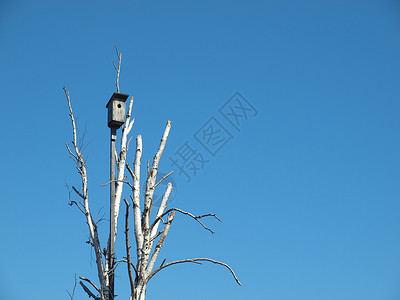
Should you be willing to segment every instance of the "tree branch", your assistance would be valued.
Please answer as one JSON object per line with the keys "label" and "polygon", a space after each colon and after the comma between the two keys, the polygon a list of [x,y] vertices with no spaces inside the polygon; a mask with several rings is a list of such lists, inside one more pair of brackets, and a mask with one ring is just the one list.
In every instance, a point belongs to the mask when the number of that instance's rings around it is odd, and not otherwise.
{"label": "tree branch", "polygon": [[70,200],[68,204],[71,206],[75,204],[81,212],[85,215],[86,215],[82,208],[80,207],[76,201]]}
{"label": "tree branch", "polygon": [[117,45],[115,44],[116,53],[118,58],[118,69],[115,65],[113,61],[113,64],[115,69],[117,73],[116,83],[117,93],[121,92],[120,91],[119,84],[120,71],[122,55],[119,51]]}
{"label": "tree branch", "polygon": [[150,242],[150,233],[151,229],[149,227],[150,218],[153,201],[154,188],[156,181],[158,170],[158,165],[162,154],[166,144],[171,126],[171,121],[168,121],[165,128],[163,135],[161,139],[159,147],[153,159],[152,165],[147,177],[145,194],[144,201],[144,206],[142,216],[143,238],[143,244],[141,249],[142,253],[143,253],[139,270],[139,274],[145,274],[146,268],[151,251]]}
{"label": "tree branch", "polygon": [[[148,265],[146,269],[146,273],[149,274],[152,270],[158,255],[160,252],[165,240],[170,228],[172,222],[175,216],[175,212],[173,212],[169,215],[167,223],[163,230],[160,238],[157,244],[149,261]],[[147,278],[146,281],[148,281]]]}
{"label": "tree branch", "polygon": [[[137,270],[135,266],[131,261],[130,264],[131,266],[135,272],[136,277],[138,277],[139,276]],[[128,263],[128,260],[127,262],[126,257],[124,257],[125,259],[116,260],[115,263],[116,264],[122,262]]]}
{"label": "tree branch", "polygon": [[132,297],[135,293],[135,288],[134,281],[132,273],[131,264],[130,248],[129,241],[129,206],[130,206],[127,200],[125,198],[124,201],[126,205],[125,225],[126,247],[127,258],[126,256],[127,262],[127,266],[130,283],[131,291],[131,292]]}
{"label": "tree branch", "polygon": [[161,230],[156,234],[155,235],[150,237],[150,243],[151,243],[159,236],[163,233],[164,229]]}
{"label": "tree branch", "polygon": [[143,243],[143,235],[141,219],[140,198],[140,171],[142,151],[142,138],[139,134],[136,139],[136,150],[134,164],[134,172],[128,166],[128,171],[131,173],[133,181],[133,197],[131,197],[132,201],[134,205],[133,209],[134,211],[134,230],[137,250],[138,270],[141,262],[141,250]]}
{"label": "tree branch", "polygon": [[[74,146],[75,155],[77,166],[78,171],[81,176],[82,184],[82,193],[80,193],[84,203],[84,211],[89,229],[90,235],[93,242],[93,246],[95,251],[97,268],[99,280],[102,288],[101,291],[104,291],[106,285],[105,284],[104,265],[103,265],[101,248],[100,243],[98,236],[97,227],[91,215],[89,206],[88,189],[88,179],[87,175],[86,166],[83,156],[78,146],[77,129],[75,121],[71,104],[69,93],[64,86],[64,91],[66,96],[69,110],[69,115],[71,120],[73,133],[73,139],[72,143]],[[101,292],[100,295],[101,299],[104,300],[104,296]],[[70,152],[73,152],[68,148]]]}
{"label": "tree branch", "polygon": [[[166,204],[172,189],[172,184],[168,182],[166,191],[163,196],[162,199],[160,206],[158,210],[156,218],[161,216],[163,213],[166,207]],[[158,236],[156,233],[157,232],[160,221],[160,218],[155,224],[153,228],[151,229],[150,240],[150,248],[152,247],[154,239]]]}
{"label": "tree branch", "polygon": [[198,216],[196,216],[190,213],[177,208],[172,208],[170,209],[169,209],[159,216],[156,217],[156,218],[150,227],[150,229],[151,229],[156,226],[157,222],[163,217],[169,213],[173,211],[176,211],[189,216],[191,217],[201,224],[203,227],[204,228],[213,234],[216,233],[202,223],[199,219],[206,217],[213,217],[219,221],[222,222],[215,214],[206,214]]}
{"label": "tree branch", "polygon": [[91,297],[95,299],[95,300],[99,300],[100,298],[95,296],[89,289],[89,288],[86,287],[82,281],[79,282],[82,287],[87,294],[88,294],[89,298]]}
{"label": "tree branch", "polygon": [[72,189],[76,192],[75,193],[81,197],[83,199],[85,199],[83,195],[73,186],[72,185]]}
{"label": "tree branch", "polygon": [[153,159],[153,162],[147,178],[146,185],[145,197],[143,215],[143,221],[144,226],[148,228],[149,224],[150,215],[151,213],[152,199],[154,192],[156,182],[155,181],[157,176],[158,170],[158,165],[160,160],[168,138],[169,133],[171,126],[171,121],[168,121],[165,128],[158,150]]}
{"label": "tree branch", "polygon": [[69,147],[68,143],[65,143],[68,151],[69,153],[76,161],[77,163],[79,161],[77,157],[75,155],[71,150]]}
{"label": "tree branch", "polygon": [[130,186],[128,187],[132,187],[130,188],[133,189],[133,187],[130,182],[123,180],[112,180],[104,184],[99,185],[102,186],[106,186],[114,182],[121,182],[126,184]]}
{"label": "tree branch", "polygon": [[67,290],[66,290],[69,296],[70,296],[70,300],[73,300],[74,298],[75,291],[76,289],[77,282],[76,273],[74,276],[74,288],[73,286],[72,294]]}
{"label": "tree branch", "polygon": [[135,175],[131,168],[130,167],[128,163],[126,163],[126,165],[127,169],[131,176],[133,180],[135,179]]}
{"label": "tree branch", "polygon": [[173,171],[169,172],[167,175],[163,176],[154,186],[154,190],[162,181],[173,173]]}
{"label": "tree branch", "polygon": [[90,280],[81,276],[79,276],[80,279],[85,281],[89,283],[95,288],[98,293],[101,293],[101,290]]}
{"label": "tree branch", "polygon": [[206,258],[195,258],[191,259],[187,259],[175,261],[168,263],[163,265],[158,268],[147,277],[147,282],[157,273],[163,269],[169,266],[177,264],[190,262],[193,263],[197,263],[200,261],[206,261],[221,265],[225,267],[230,271],[234,278],[236,282],[240,285],[241,285],[241,283],[238,279],[236,275],[231,267],[225,263],[217,261],[212,259]]}

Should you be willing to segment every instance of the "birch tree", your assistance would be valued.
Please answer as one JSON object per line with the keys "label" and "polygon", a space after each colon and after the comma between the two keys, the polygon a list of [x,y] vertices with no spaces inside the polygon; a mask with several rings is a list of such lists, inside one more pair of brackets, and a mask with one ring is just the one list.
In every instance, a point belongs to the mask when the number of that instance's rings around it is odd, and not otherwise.
{"label": "birch tree", "polygon": [[[76,206],[84,216],[90,236],[89,242],[95,254],[98,282],[82,276],[79,283],[88,296],[96,300],[114,300],[114,276],[117,265],[122,264],[126,265],[130,286],[130,300],[145,300],[147,287],[150,280],[163,269],[177,264],[210,262],[224,267],[230,272],[237,284],[242,285],[233,270],[230,266],[223,262],[208,258],[191,258],[168,262],[164,261],[156,268],[156,262],[176,215],[179,214],[184,215],[196,222],[206,230],[215,233],[203,223],[204,218],[212,218],[221,221],[215,214],[209,214],[196,215],[178,208],[168,208],[167,204],[172,188],[172,184],[168,183],[162,197],[161,203],[157,211],[153,213],[153,196],[156,188],[173,173],[171,172],[161,178],[157,177],[159,163],[166,145],[171,127],[171,121],[167,121],[159,146],[151,163],[147,161],[147,177],[144,191],[141,191],[141,182],[142,136],[137,134],[134,160],[132,165],[127,160],[127,155],[129,148],[130,136],[134,123],[132,112],[134,97],[130,98],[126,115],[126,119],[119,142],[120,146],[116,161],[116,178],[112,178],[104,185],[115,184],[115,198],[114,207],[109,209],[114,212],[113,228],[114,232],[112,237],[110,231],[107,243],[107,249],[103,248],[99,238],[98,227],[91,214],[88,187],[88,179],[87,166],[79,143],[78,130],[73,111],[69,92],[64,86],[72,128],[72,142],[66,145],[67,151],[76,164],[76,169],[80,177],[81,187],[71,187],[81,201],[70,201],[70,205]],[[116,240],[118,229],[118,219],[122,202],[125,207],[125,219],[123,231],[125,247],[125,254],[122,259],[115,260],[115,254],[110,252],[110,243]],[[118,66],[114,65],[117,74],[116,85],[117,92],[119,92],[119,82],[121,62],[121,54],[116,46],[118,61]],[[128,198],[122,198],[124,188],[128,188],[130,192]],[[133,226],[133,234],[130,233],[130,226]],[[134,247],[130,246],[132,238]]]}

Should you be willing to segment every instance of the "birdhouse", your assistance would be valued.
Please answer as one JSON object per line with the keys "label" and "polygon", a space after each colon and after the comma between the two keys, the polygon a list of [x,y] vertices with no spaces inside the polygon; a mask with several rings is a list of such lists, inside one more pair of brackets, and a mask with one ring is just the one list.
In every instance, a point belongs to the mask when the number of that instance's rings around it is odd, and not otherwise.
{"label": "birdhouse", "polygon": [[108,109],[108,127],[117,129],[121,127],[121,125],[125,123],[125,103],[129,95],[120,93],[114,93],[108,102],[106,106]]}

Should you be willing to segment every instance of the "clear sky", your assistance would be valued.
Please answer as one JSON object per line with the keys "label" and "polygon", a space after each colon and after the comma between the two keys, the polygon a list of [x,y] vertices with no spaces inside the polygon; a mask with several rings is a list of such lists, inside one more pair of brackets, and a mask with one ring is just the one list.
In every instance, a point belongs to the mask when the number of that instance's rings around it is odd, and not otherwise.
{"label": "clear sky", "polygon": [[[95,219],[108,215],[108,187],[99,187],[108,181],[109,131],[106,125],[106,104],[115,89],[115,74],[112,63],[115,58],[114,42],[122,51],[121,92],[135,95],[133,136],[143,134],[144,161],[153,157],[167,119],[172,121],[172,130],[160,167],[161,172],[175,171],[171,178],[176,188],[170,207],[179,207],[197,214],[215,212],[224,222],[206,221],[217,232],[212,235],[190,219],[180,215],[176,216],[159,261],[195,257],[208,257],[223,261],[233,266],[244,286],[239,287],[226,269],[212,264],[175,266],[161,272],[149,282],[148,299],[381,300],[400,299],[400,98],[400,3],[394,0],[308,1],[44,1],[2,0],[0,4],[0,117],[2,170],[0,177],[2,207],[0,211],[1,254],[0,287],[2,299],[69,299],[65,289],[72,290],[74,273],[97,281],[94,255],[87,243],[88,231],[83,217],[77,209],[69,206],[66,185],[79,185],[79,178],[63,144],[72,138],[63,86],[68,87],[79,126],[86,131],[90,199]],[[125,266],[117,268],[117,299],[128,299],[129,288]],[[123,257],[123,238],[118,234],[117,257]],[[76,300],[88,298],[78,286]],[[99,228],[103,233],[109,228],[105,220]],[[132,150],[127,161],[133,162]]]}

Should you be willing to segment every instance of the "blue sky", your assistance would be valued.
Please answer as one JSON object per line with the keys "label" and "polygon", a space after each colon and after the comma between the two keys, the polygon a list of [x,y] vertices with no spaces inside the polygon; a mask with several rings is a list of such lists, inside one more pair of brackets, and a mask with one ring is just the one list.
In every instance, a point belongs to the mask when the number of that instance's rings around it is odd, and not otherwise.
{"label": "blue sky", "polygon": [[[106,104],[115,89],[115,73],[111,62],[115,59],[114,43],[118,44],[123,56],[120,91],[135,96],[133,136],[143,134],[144,160],[152,159],[167,120],[172,120],[172,130],[160,167],[163,172],[174,171],[176,194],[171,205],[199,214],[214,211],[224,222],[207,221],[217,234],[211,235],[190,219],[177,216],[159,258],[170,261],[181,258],[208,257],[227,262],[234,268],[243,284],[240,288],[225,269],[211,264],[175,266],[160,273],[149,283],[148,299],[162,299],[394,300],[400,298],[400,144],[399,140],[400,48],[400,2],[393,1],[91,1],[4,1],[0,5],[0,69],[2,158],[0,227],[2,239],[0,285],[4,299],[69,299],[65,289],[72,289],[74,273],[96,280],[94,254],[86,243],[88,232],[82,214],[68,206],[68,193],[64,184],[79,185],[79,178],[63,144],[72,138],[63,86],[68,87],[79,126],[86,129],[89,180],[92,211],[96,219],[107,213],[108,188],[99,186],[108,181],[108,129],[106,125]],[[171,162],[186,142],[208,162],[188,180]],[[225,144],[213,155],[194,136],[211,119],[226,129]],[[235,128],[219,111],[237,91],[254,108]],[[117,280],[118,299],[127,299],[129,292],[126,270],[120,265]],[[123,257],[123,240],[119,234],[118,256]],[[76,299],[88,299],[78,287]],[[104,222],[99,228],[104,234],[108,224]],[[132,151],[127,160],[133,161]]]}

